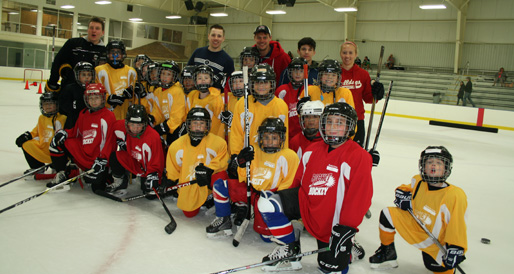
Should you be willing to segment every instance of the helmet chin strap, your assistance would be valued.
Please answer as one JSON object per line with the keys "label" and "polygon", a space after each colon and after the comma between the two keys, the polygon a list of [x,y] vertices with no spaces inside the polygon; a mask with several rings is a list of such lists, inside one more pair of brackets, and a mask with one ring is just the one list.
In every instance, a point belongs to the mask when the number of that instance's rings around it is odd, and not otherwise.
{"label": "helmet chin strap", "polygon": [[117,54],[113,54],[113,60],[114,58],[113,63],[115,65],[117,65],[117,59],[119,55],[120,54],[115,53]]}

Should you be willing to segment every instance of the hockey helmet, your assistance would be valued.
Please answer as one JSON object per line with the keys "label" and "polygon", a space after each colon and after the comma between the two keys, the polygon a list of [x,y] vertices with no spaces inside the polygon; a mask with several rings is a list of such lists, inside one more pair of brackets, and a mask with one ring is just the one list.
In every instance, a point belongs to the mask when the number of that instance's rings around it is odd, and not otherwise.
{"label": "hockey helmet", "polygon": [[152,86],[157,87],[159,84],[159,76],[160,64],[157,62],[151,62],[153,63],[148,64],[146,76],[146,80],[149,85]]}
{"label": "hockey helmet", "polygon": [[[58,93],[56,92],[46,92],[41,95],[39,104],[40,108],[41,114],[47,117],[51,117],[57,114],[58,110]],[[45,105],[49,104],[47,103],[50,103],[54,105],[53,110],[52,109],[48,110],[45,110]]]}
{"label": "hockey helmet", "polygon": [[[304,65],[308,63],[307,62],[304,58],[299,57],[295,57],[288,66],[287,74],[290,81],[293,87],[293,88],[297,89],[301,87],[303,83],[304,73]],[[298,79],[293,79],[295,78],[293,74],[295,72],[301,72],[301,79],[297,80]]]}
{"label": "hockey helmet", "polygon": [[244,95],[244,91],[243,72],[241,71],[234,71],[231,75],[229,81],[229,86],[230,90],[234,96],[239,97],[245,96]]}
{"label": "hockey helmet", "polygon": [[[252,94],[257,101],[265,101],[269,100],[273,98],[276,86],[276,75],[272,67],[268,64],[260,64],[254,67],[253,66],[250,76],[251,88]],[[258,84],[270,82],[270,87],[263,87]]]}
{"label": "hockey helmet", "polygon": [[[331,59],[324,59],[318,67],[318,82],[323,92],[330,92],[336,90],[340,86],[341,78],[341,74],[342,70],[340,64],[337,60]],[[326,80],[322,81],[323,77],[329,74],[333,74],[337,78],[333,80]]]}
{"label": "hockey helmet", "polygon": [[181,74],[179,79],[184,91],[186,95],[195,88],[193,76],[196,66],[192,65],[186,65],[182,70]]}
{"label": "hockey helmet", "polygon": [[[179,76],[180,72],[179,66],[173,61],[165,61],[161,63],[160,62],[159,71],[159,76],[160,84],[164,89],[168,89],[170,87],[175,84]],[[166,80],[167,84],[163,82],[163,73],[169,75],[169,73],[171,73],[171,77],[170,81]]]}
{"label": "hockey helmet", "polygon": [[260,54],[257,48],[255,47],[244,47],[242,52],[240,54],[240,60],[241,68],[244,66],[248,66],[250,70],[252,68],[259,63],[260,58]]}
{"label": "hockey helmet", "polygon": [[[77,83],[84,88],[89,84],[95,82],[95,71],[94,67],[91,63],[87,62],[79,62],[75,65],[74,70],[75,78]],[[84,78],[84,84],[81,80],[81,76],[85,77]]]}
{"label": "hockey helmet", "polygon": [[[196,141],[200,141],[203,137],[208,135],[211,127],[211,116],[209,112],[205,108],[199,107],[193,107],[188,113],[186,119],[186,128],[191,140]],[[194,125],[194,121],[205,121],[205,126],[203,129],[199,129]]]}
{"label": "hockey helmet", "polygon": [[[344,143],[349,138],[355,134],[355,129],[357,121],[357,114],[354,108],[349,104],[342,102],[339,102],[326,106],[320,118],[320,133],[325,143],[331,146],[336,146]],[[342,123],[344,123],[344,128],[342,127]],[[342,128],[343,132],[340,132]]]}
{"label": "hockey helmet", "polygon": [[108,43],[106,47],[107,55],[107,61],[112,67],[117,68],[118,68],[123,66],[123,62],[126,57],[126,48],[124,42],[120,40],[113,40]]}
{"label": "hockey helmet", "polygon": [[125,125],[127,133],[130,137],[138,138],[144,133],[147,126],[149,122],[149,118],[145,108],[143,105],[130,105],[127,111],[125,121]]}
{"label": "hockey helmet", "polygon": [[[419,162],[419,168],[422,179],[427,182],[431,184],[444,183],[451,174],[453,162],[453,158],[449,151],[443,146],[429,146],[424,150],[422,151]],[[444,165],[444,171],[438,169],[438,164],[433,160],[436,159],[441,160]]]}
{"label": "hockey helmet", "polygon": [[309,101],[304,104],[301,110],[300,117],[300,124],[305,136],[311,136],[317,134],[318,131],[319,133],[319,122],[312,126],[307,126],[306,120],[310,117],[315,116],[319,119],[319,118],[323,112],[325,106],[321,101],[317,100],[315,101]]}
{"label": "hockey helmet", "polygon": [[[213,86],[214,78],[214,72],[213,70],[210,66],[206,65],[199,65],[201,66],[197,66],[193,75],[193,79],[195,84],[195,88],[201,92],[208,92],[208,89]],[[201,75],[207,75],[211,78],[208,80]]]}
{"label": "hockey helmet", "polygon": [[[105,107],[106,95],[106,90],[103,84],[99,83],[92,83],[87,86],[84,92],[84,100],[86,105],[90,111],[91,112],[92,112],[96,111]],[[101,102],[92,106],[89,101],[93,98],[96,98],[94,97],[100,98]]]}
{"label": "hockey helmet", "polygon": [[[279,151],[283,148],[285,141],[286,132],[287,130],[282,120],[278,118],[272,117],[267,117],[261,124],[258,129],[258,143],[261,150],[267,153],[275,153]],[[276,136],[267,134],[265,133],[277,133],[280,140],[275,140]]]}

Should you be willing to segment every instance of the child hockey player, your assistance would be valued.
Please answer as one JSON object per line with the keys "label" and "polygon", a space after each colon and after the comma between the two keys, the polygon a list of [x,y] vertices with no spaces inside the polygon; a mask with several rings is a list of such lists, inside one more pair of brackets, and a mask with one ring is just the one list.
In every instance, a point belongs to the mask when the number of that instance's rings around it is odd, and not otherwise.
{"label": "child hockey player", "polygon": [[92,184],[92,190],[101,189],[105,189],[107,160],[116,145],[112,127],[116,120],[113,113],[105,107],[106,90],[102,84],[89,84],[84,93],[84,98],[87,108],[81,112],[75,125],[72,129],[62,130],[57,131],[50,144],[50,153],[54,169],[58,172],[53,181],[47,184],[47,187],[51,187],[68,179],[69,175],[65,170],[68,157],[81,169],[85,171],[94,168],[94,172],[86,176],[86,182]]}
{"label": "child hockey player", "polygon": [[210,192],[211,178],[217,176],[217,174],[226,170],[228,161],[227,146],[224,139],[210,132],[211,120],[208,110],[200,107],[193,107],[189,112],[186,118],[186,128],[188,133],[178,139],[169,146],[166,163],[167,178],[173,182],[173,184],[184,183],[196,180],[196,184],[192,184],[188,186],[178,189],[178,194],[177,207],[182,210],[186,217],[193,217],[198,214],[201,206],[205,203]]}
{"label": "child hockey player", "polygon": [[[288,235],[282,236],[282,241],[277,241],[280,245],[271,253],[262,260],[266,261],[287,257],[300,253],[300,244],[299,237],[300,227],[293,228],[290,220],[301,218],[308,232],[317,239],[318,248],[331,248],[328,252],[318,253],[318,261],[320,273],[347,273],[353,247],[353,238],[370,205],[373,191],[371,174],[372,162],[371,156],[349,137],[354,134],[357,117],[355,110],[347,103],[338,102],[334,104],[326,106],[320,118],[320,132],[324,142],[317,142],[307,148],[303,155],[291,189],[272,193],[266,191],[262,192],[258,204],[260,210],[267,225],[281,227],[284,231],[288,231]],[[299,261],[282,261],[263,268],[270,271],[296,269],[302,268]]]}
{"label": "child hockey player", "polygon": [[243,71],[234,71],[230,76],[229,80],[229,84],[227,85],[228,91],[226,89],[224,95],[224,102],[226,110],[225,110],[220,114],[221,122],[227,126],[227,133],[229,132],[232,123],[235,106],[239,99],[241,99],[244,95],[244,88]]}
{"label": "child hockey player", "polygon": [[[243,149],[239,156],[241,167],[246,167],[246,161],[251,162],[250,169],[250,174],[252,186],[255,191],[252,194],[252,203],[256,209],[259,198],[259,193],[262,191],[274,192],[289,188],[291,185],[297,169],[299,160],[293,151],[284,146],[286,134],[287,130],[282,120],[278,118],[270,117],[265,119],[258,129],[258,147],[248,147]],[[230,219],[231,208],[229,199],[235,203],[245,204],[237,213],[234,221],[235,225],[240,225],[246,216],[247,208],[246,184],[236,182],[232,182],[219,179],[213,183],[213,193],[216,209],[216,217],[206,229],[207,237],[211,238],[226,235],[232,235],[232,223]],[[271,226],[267,226],[258,210],[257,209],[255,212],[254,230],[261,235],[262,239],[269,242],[272,235],[280,234],[280,227]],[[279,236],[277,240],[282,240]]]}
{"label": "child hockey player", "polygon": [[[26,173],[34,169],[40,168],[46,164],[44,163],[52,163],[49,151],[49,146],[55,132],[61,130],[66,120],[66,116],[59,113],[58,110],[58,92],[46,92],[41,95],[39,105],[41,113],[36,126],[31,132],[27,131],[19,136],[16,140],[16,145],[21,148],[23,152],[30,169],[24,172]],[[40,170],[39,173],[44,173],[45,170]]]}
{"label": "child hockey player", "polygon": [[193,75],[196,68],[196,66],[192,65],[187,65],[182,69],[180,77],[180,83],[182,86],[184,93],[187,96],[193,89],[194,91],[195,86],[193,78]]}
{"label": "child hockey player", "polygon": [[[443,146],[428,146],[421,154],[419,162],[420,174],[413,177],[410,184],[402,185],[395,190],[395,207],[387,207],[381,211],[379,228],[381,245],[373,256],[369,258],[372,269],[385,269],[398,267],[397,258],[394,242],[394,238],[396,231],[410,244],[421,249],[424,263],[427,269],[436,273],[454,273],[454,269],[465,259],[464,253],[468,250],[465,216],[467,209],[467,199],[463,190],[457,186],[451,185],[446,181],[452,170],[453,158],[449,151]],[[410,214],[409,209],[417,216],[447,250],[446,254],[441,251]]]}
{"label": "child hockey player", "polygon": [[316,142],[323,141],[319,132],[319,119],[322,113],[325,106],[321,101],[308,101],[303,105],[302,110],[300,114],[300,123],[302,130],[302,132],[294,136],[291,140],[289,145],[292,150],[296,152],[301,160],[303,153],[307,148],[311,144]]}
{"label": "child hockey player", "polygon": [[206,65],[201,65],[196,67],[193,77],[196,89],[190,92],[187,97],[186,112],[190,110],[194,107],[201,107],[207,110],[212,118],[212,124],[209,131],[223,138],[225,137],[225,127],[222,125],[220,113],[224,110],[224,104],[221,95],[220,89],[213,87],[213,69]]}
{"label": "child hockey player", "polygon": [[143,105],[131,105],[128,109],[125,120],[117,120],[113,126],[118,146],[118,151],[113,152],[110,157],[109,162],[112,172],[113,180],[112,184],[107,186],[106,191],[118,197],[125,195],[130,173],[140,178],[141,190],[145,193],[153,193],[153,188],[158,189],[164,170],[164,156],[162,148],[160,136],[155,130],[148,126],[149,122],[148,116]]}

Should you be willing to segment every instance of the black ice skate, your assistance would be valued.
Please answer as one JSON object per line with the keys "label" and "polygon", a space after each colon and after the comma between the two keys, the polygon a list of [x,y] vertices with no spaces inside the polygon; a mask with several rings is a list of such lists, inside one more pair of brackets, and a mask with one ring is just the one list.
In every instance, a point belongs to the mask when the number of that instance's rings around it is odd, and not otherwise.
{"label": "black ice skate", "polygon": [[125,176],[122,178],[118,178],[113,176],[113,182],[110,184],[106,186],[106,192],[107,192],[112,195],[120,198],[126,195],[127,193],[128,182],[128,178]]}
{"label": "black ice skate", "polygon": [[227,236],[231,236],[233,234],[232,229],[232,224],[230,218],[230,216],[226,216],[224,217],[216,217],[206,229],[207,237],[210,238],[219,238]]}
{"label": "black ice skate", "polygon": [[381,245],[377,250],[374,255],[369,258],[370,267],[374,269],[379,269],[381,270],[386,269],[397,268],[398,264],[396,260],[397,258],[394,242],[389,245]]}
{"label": "black ice skate", "polygon": [[365,254],[364,248],[356,241],[354,240],[351,252],[351,262],[358,261],[356,260],[361,260],[364,258]]}
{"label": "black ice skate", "polygon": [[[282,244],[278,246],[269,254],[262,259],[262,263],[263,262],[280,259],[293,256],[298,254],[301,252],[301,248],[299,239],[289,244]],[[286,260],[282,260],[262,267],[261,270],[268,272],[285,271],[298,270],[303,269],[299,258],[298,259]]]}
{"label": "black ice skate", "polygon": [[[47,183],[47,188],[51,188],[69,179],[67,177],[65,171],[61,171],[57,173],[54,178],[51,182]],[[72,189],[71,188],[68,183],[64,185],[59,187],[54,190],[64,191]]]}

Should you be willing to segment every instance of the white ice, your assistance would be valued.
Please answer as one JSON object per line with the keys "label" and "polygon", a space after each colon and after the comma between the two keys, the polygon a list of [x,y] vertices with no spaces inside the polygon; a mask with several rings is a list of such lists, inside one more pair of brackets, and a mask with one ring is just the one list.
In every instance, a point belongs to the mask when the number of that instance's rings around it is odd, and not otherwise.
{"label": "white ice", "polygon": [[[176,231],[169,236],[163,229],[170,221],[159,202],[143,199],[125,203],[119,203],[93,194],[90,189],[83,189],[76,183],[69,192],[49,193],[0,214],[0,273],[198,273],[209,273],[260,262],[262,257],[269,253],[276,245],[263,243],[252,229],[248,229],[239,247],[232,247],[232,238],[211,240],[206,238],[205,229],[214,217],[203,210],[195,218],[186,218],[171,198],[164,199],[178,224]],[[512,273],[513,265],[509,252],[514,246],[512,228],[514,223],[512,197],[514,186],[514,132],[501,130],[497,134],[427,125],[427,121],[386,116],[378,145],[381,156],[380,166],[373,169],[374,189],[371,219],[362,221],[357,238],[366,250],[366,259],[351,264],[349,273],[431,273],[424,269],[420,251],[406,244],[398,234],[396,240],[399,268],[387,271],[374,271],[369,268],[368,259],[380,245],[378,237],[378,219],[381,208],[393,205],[395,187],[408,182],[416,172],[420,152],[428,145],[445,145],[454,156],[454,169],[448,181],[464,189],[468,198],[468,247],[467,260],[460,266],[468,273]],[[28,168],[21,150],[14,143],[16,137],[35,126],[39,114],[37,86],[25,91],[23,82],[1,80],[0,85],[0,128],[4,133],[0,135],[0,184],[20,175]],[[0,210],[44,190],[46,182],[23,179],[0,188]],[[302,259],[303,270],[291,273],[317,273],[316,255]],[[317,249],[314,238],[306,233],[302,233],[302,252]],[[131,185],[129,195],[139,194],[138,185]],[[262,273],[258,267],[240,273]],[[490,238],[491,245],[481,244],[480,238]]]}

